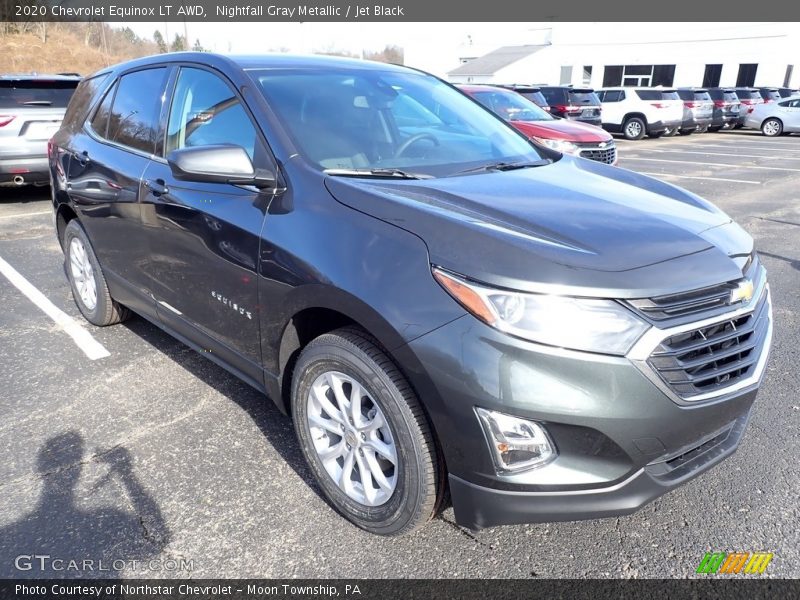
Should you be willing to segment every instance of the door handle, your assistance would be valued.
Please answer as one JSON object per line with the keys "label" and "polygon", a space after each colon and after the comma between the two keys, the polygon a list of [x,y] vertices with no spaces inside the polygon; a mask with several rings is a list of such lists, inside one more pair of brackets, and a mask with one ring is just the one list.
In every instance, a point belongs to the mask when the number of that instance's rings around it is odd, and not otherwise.
{"label": "door handle", "polygon": [[82,168],[87,166],[90,161],[88,153],[89,152],[85,150],[79,153],[75,152],[72,155]]}
{"label": "door handle", "polygon": [[152,195],[158,196],[169,193],[169,189],[161,178],[156,180],[144,180],[144,186],[154,194]]}

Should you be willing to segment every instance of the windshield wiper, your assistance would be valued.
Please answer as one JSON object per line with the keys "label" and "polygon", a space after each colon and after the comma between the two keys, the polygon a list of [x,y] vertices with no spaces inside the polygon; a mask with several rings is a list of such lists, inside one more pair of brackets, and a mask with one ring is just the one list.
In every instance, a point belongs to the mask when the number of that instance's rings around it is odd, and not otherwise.
{"label": "windshield wiper", "polygon": [[325,169],[324,173],[333,176],[370,177],[386,177],[404,179],[431,179],[431,175],[420,173],[413,173],[394,168],[374,168],[370,169]]}
{"label": "windshield wiper", "polygon": [[514,163],[504,162],[500,162],[483,165],[456,172],[452,175],[458,175],[486,171],[508,171],[543,166],[551,163],[551,159],[543,159],[538,161],[518,162]]}

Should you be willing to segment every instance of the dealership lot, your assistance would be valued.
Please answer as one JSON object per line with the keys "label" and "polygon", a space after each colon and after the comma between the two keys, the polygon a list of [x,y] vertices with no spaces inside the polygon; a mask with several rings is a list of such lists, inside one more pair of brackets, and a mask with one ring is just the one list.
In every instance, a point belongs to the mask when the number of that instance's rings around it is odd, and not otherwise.
{"label": "dealership lot", "polygon": [[[105,559],[125,576],[264,577],[690,577],[706,551],[763,551],[775,554],[766,576],[800,577],[800,509],[796,498],[800,483],[800,378],[797,371],[800,324],[800,136],[767,139],[754,132],[736,131],[634,142],[618,140],[621,167],[647,173],[689,189],[718,204],[753,235],[772,283],[776,324],[773,357],[746,437],[738,453],[710,472],[627,517],[599,521],[506,527],[474,533],[455,526],[450,508],[412,538],[381,539],[362,532],[337,515],[320,496],[303,461],[289,420],[250,387],[140,318],[104,330],[82,322],[64,277],[61,252],[53,233],[46,191],[0,189],[0,347],[0,450],[0,577],[38,574],[34,569],[20,573],[14,566],[16,557],[46,549],[55,559]],[[107,352],[87,355],[70,321],[53,322],[39,296],[24,295],[17,285],[22,277]],[[134,558],[162,569],[153,572],[131,563]],[[165,571],[175,564],[191,565],[192,570]]]}

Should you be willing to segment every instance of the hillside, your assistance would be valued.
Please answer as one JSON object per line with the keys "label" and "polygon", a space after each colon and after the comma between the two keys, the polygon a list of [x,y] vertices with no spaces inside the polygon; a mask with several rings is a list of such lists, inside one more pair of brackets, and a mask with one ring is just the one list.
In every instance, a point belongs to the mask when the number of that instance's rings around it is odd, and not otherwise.
{"label": "hillside", "polygon": [[100,23],[84,24],[55,24],[49,23],[44,31],[39,23],[30,30],[3,32],[4,28],[0,27],[0,72],[36,72],[43,73],[76,72],[83,75],[91,73],[102,67],[122,61],[159,52],[159,48],[156,43],[140,39],[128,30],[113,29]]}

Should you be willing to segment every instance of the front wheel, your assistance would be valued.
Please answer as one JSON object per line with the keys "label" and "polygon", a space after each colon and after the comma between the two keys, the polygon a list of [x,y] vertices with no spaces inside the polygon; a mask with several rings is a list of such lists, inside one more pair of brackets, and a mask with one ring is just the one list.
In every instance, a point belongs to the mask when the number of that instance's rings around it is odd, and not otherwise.
{"label": "front wheel", "polygon": [[781,135],[783,131],[783,124],[779,119],[775,118],[769,118],[762,123],[761,130],[763,135],[770,137],[776,137]]}
{"label": "front wheel", "polygon": [[63,246],[65,253],[66,270],[75,303],[86,320],[97,326],[108,326],[125,320],[129,315],[128,309],[114,301],[111,296],[102,270],[84,229],[77,220],[74,219],[67,224],[63,234]]}
{"label": "front wheel", "polygon": [[664,133],[664,137],[673,137],[677,135],[678,131],[679,130],[675,127],[671,128],[667,128],[665,132]]}
{"label": "front wheel", "polygon": [[641,118],[635,117],[631,117],[624,122],[623,129],[623,134],[626,139],[631,140],[639,140],[643,138],[645,134],[645,123]]}
{"label": "front wheel", "polygon": [[378,535],[400,535],[412,532],[431,519],[435,512],[441,483],[436,448],[430,427],[416,395],[391,361],[366,333],[356,328],[343,328],[316,338],[302,352],[295,367],[292,383],[292,414],[301,449],[323,493],[337,511],[359,527]]}

